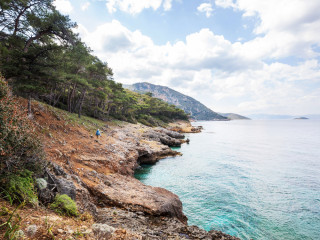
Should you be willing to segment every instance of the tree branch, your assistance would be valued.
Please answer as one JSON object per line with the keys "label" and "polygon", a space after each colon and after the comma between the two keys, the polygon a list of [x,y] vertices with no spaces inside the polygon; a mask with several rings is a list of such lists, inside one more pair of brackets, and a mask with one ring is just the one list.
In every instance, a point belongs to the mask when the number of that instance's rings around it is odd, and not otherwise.
{"label": "tree branch", "polygon": [[33,41],[38,39],[45,35],[50,34],[52,32],[52,28],[51,26],[47,29],[39,32],[39,33],[32,37],[30,37],[27,41],[23,50],[24,53],[27,53],[28,51],[29,46],[31,45]]}

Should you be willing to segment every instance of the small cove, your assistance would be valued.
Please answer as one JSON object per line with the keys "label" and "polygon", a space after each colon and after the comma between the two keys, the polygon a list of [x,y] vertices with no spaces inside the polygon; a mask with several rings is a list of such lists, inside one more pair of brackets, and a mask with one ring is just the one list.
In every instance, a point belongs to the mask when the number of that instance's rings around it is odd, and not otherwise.
{"label": "small cove", "polygon": [[190,225],[196,225],[207,230],[216,229],[244,239],[316,239],[320,234],[320,141],[320,121],[307,120],[303,121],[292,120],[272,121],[260,121],[199,122],[195,124],[204,126],[203,132],[198,134],[187,134],[191,144],[185,144],[177,150],[183,153],[183,156],[164,159],[152,166],[145,166],[136,172],[136,177],[145,184],[165,188],[177,194],[183,203],[184,211],[188,217]]}

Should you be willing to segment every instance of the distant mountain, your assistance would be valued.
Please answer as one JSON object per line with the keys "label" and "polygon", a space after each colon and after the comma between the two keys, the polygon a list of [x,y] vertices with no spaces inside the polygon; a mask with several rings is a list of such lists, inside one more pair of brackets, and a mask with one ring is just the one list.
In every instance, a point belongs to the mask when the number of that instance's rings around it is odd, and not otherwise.
{"label": "distant mountain", "polygon": [[185,95],[165,86],[160,86],[144,82],[142,83],[136,83],[132,85],[122,85],[126,88],[136,92],[143,93],[151,92],[154,97],[159,98],[182,109],[187,113],[190,114],[190,117],[196,120],[228,120],[227,117],[222,116],[208,108],[207,107],[191,97]]}
{"label": "distant mountain", "polygon": [[249,118],[238,114],[230,113],[218,113],[221,115],[228,118],[228,119],[233,120],[252,120]]}

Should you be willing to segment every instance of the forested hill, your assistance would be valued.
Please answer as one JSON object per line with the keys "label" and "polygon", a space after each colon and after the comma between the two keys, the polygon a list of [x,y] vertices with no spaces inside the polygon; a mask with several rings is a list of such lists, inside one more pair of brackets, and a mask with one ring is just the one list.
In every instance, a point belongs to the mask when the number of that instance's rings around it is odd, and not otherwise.
{"label": "forested hill", "polygon": [[190,114],[190,117],[196,120],[227,120],[227,118],[222,116],[208,108],[204,105],[191,97],[185,95],[170,88],[163,86],[156,85],[144,82],[142,83],[136,83],[132,85],[125,85],[124,87],[137,92],[141,93],[145,93],[150,92],[155,97],[161,99],[182,109],[187,113]]}
{"label": "forested hill", "polygon": [[228,118],[228,119],[233,120],[252,120],[249,118],[238,114],[232,113],[218,113],[221,115]]}
{"label": "forested hill", "polygon": [[187,119],[187,115],[180,109],[147,95],[141,95],[124,89],[121,84],[115,82],[113,78],[113,72],[107,63],[92,55],[92,51],[83,43],[78,35],[72,31],[76,24],[62,14],[53,7],[53,0],[26,0],[8,1],[0,1],[0,73],[8,82],[13,90],[14,94],[31,99],[36,99],[66,110],[72,113],[78,113],[79,117],[83,114],[102,119],[114,118],[131,122],[138,121],[148,125],[156,125],[176,119]]}

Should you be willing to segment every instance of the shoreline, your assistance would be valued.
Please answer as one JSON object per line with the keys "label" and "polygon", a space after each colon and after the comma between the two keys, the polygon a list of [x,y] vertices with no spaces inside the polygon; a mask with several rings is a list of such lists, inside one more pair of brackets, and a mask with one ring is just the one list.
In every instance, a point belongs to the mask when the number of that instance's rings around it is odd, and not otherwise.
{"label": "shoreline", "polygon": [[[170,129],[180,127],[179,131],[200,132],[201,128],[196,128],[187,122],[188,129],[180,122],[173,124],[167,129],[158,127],[153,128],[138,124],[132,124],[118,121],[112,122],[104,122],[91,119],[73,119],[71,115],[63,111],[38,103],[33,104],[34,122],[43,139],[43,143],[49,164],[42,178],[48,180],[48,186],[54,186],[54,191],[48,188],[41,190],[40,195],[49,196],[57,194],[66,194],[76,201],[80,213],[88,212],[92,216],[94,224],[86,226],[85,239],[97,239],[93,225],[97,224],[110,233],[111,239],[233,239],[239,239],[215,230],[208,232],[196,226],[187,226],[187,218],[183,212],[183,206],[177,195],[163,188],[147,186],[134,177],[134,171],[139,165],[144,163],[153,164],[163,158],[182,155],[170,148],[180,146],[187,141],[182,134]],[[56,227],[52,231],[57,239],[65,239],[71,234],[65,229],[73,226],[63,226],[63,220],[51,220]],[[102,137],[97,140],[93,135],[93,130],[97,127],[101,129]],[[29,220],[28,226],[36,222]],[[119,238],[121,234],[126,237]],[[49,202],[50,199],[43,199]]]}

